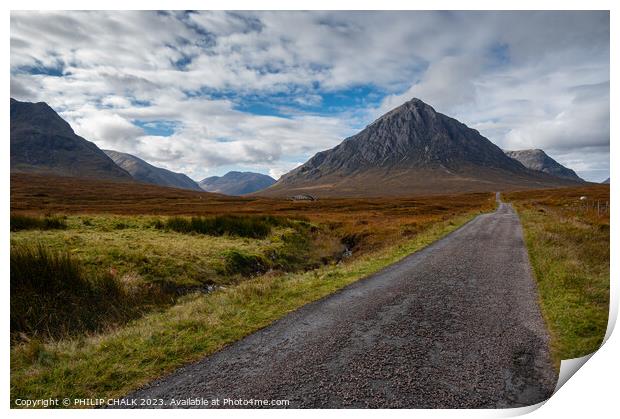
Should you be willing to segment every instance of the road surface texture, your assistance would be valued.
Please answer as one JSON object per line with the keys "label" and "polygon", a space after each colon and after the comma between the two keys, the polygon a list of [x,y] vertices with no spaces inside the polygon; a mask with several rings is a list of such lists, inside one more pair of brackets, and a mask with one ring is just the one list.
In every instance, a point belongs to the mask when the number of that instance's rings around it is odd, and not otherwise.
{"label": "road surface texture", "polygon": [[196,363],[187,366],[129,395],[126,399],[160,398],[165,401],[195,398],[290,400],[288,407],[315,408],[498,408],[531,405],[547,399],[552,394],[557,378],[549,357],[547,332],[537,304],[538,300],[518,217],[510,205],[501,202],[496,212],[479,216],[461,228],[430,246],[371,276],[293,312],[269,326]]}

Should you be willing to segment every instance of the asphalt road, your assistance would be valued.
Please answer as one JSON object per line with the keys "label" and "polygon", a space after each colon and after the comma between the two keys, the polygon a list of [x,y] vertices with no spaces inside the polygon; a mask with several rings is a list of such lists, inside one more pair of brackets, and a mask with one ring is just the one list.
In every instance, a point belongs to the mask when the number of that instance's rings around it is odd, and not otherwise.
{"label": "asphalt road", "polygon": [[328,408],[353,407],[432,408],[472,408],[519,407],[543,401],[552,394],[557,378],[549,358],[547,333],[540,312],[519,219],[510,205],[501,203],[496,212],[479,216],[445,238],[391,266],[328,297],[305,306],[263,329],[198,362],[185,367],[129,395],[126,400],[152,398],[178,402],[189,398],[212,399],[232,399],[289,400],[289,407]]}

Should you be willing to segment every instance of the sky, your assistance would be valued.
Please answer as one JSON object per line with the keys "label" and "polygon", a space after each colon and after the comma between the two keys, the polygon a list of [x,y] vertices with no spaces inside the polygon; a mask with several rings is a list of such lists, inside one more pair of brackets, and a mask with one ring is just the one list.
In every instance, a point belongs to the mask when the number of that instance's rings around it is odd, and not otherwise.
{"label": "sky", "polygon": [[234,170],[255,171],[277,177],[303,163],[319,151],[333,147],[391,109],[415,97],[475,129],[503,149],[540,148],[587,180],[601,181],[609,177],[610,109],[610,25],[608,12],[577,11],[523,12],[240,12],[48,11],[44,12],[11,12],[11,96],[19,100],[48,102],[83,137],[104,148],[133,154],[155,165],[186,174],[196,180]]}

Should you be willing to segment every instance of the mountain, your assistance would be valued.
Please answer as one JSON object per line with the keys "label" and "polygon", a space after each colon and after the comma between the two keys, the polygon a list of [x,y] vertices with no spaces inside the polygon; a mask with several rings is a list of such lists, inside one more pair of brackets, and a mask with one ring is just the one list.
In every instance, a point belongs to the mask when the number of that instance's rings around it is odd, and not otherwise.
{"label": "mountain", "polygon": [[610,178],[608,178],[602,182],[600,183],[606,184],[610,184]]}
{"label": "mountain", "polygon": [[579,182],[583,182],[583,180],[572,170],[562,165],[547,155],[543,150],[537,149],[526,149],[528,150],[505,151],[506,155],[518,161],[526,167],[532,170],[539,171],[558,177]]}
{"label": "mountain", "polygon": [[256,192],[264,189],[274,184],[277,181],[270,176],[258,173],[231,171],[221,177],[215,176],[209,177],[204,179],[199,182],[200,187],[204,190],[210,192],[215,192],[230,195],[241,195]]}
{"label": "mountain", "polygon": [[11,172],[25,172],[50,173],[65,176],[72,176],[104,179],[131,180],[131,175],[118,166],[101,150],[94,144],[75,134],[70,125],[64,120],[49,106],[43,102],[36,103],[22,102],[10,98],[10,148]]}
{"label": "mountain", "polygon": [[332,149],[318,153],[303,165],[282,176],[278,182],[258,195],[273,196],[289,196],[306,193],[315,196],[378,196],[470,192],[557,186],[571,184],[571,180],[556,178],[544,173],[529,170],[517,161],[505,155],[503,151],[475,130],[454,119],[435,111],[432,107],[420,100],[414,98],[382,116],[356,135],[348,138]]}
{"label": "mountain", "polygon": [[129,173],[136,181],[163,186],[200,191],[202,191],[199,185],[185,174],[173,172],[169,170],[154,166],[143,160],[133,155],[111,150],[103,150],[117,165]]}

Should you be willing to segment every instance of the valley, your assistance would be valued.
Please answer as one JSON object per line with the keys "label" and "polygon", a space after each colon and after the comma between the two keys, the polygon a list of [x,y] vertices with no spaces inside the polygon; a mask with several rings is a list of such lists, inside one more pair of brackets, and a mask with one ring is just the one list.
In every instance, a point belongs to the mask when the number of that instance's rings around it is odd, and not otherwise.
{"label": "valley", "polygon": [[[212,354],[312,301],[319,300],[428,246],[481,213],[489,213],[496,207],[495,195],[489,193],[401,198],[331,199],[303,202],[263,198],[238,198],[146,185],[57,178],[47,183],[44,197],[34,182],[12,183],[12,215],[49,220],[49,229],[43,222],[11,232],[11,249],[38,244],[60,255],[66,255],[78,264],[87,282],[103,277],[119,286],[121,293],[96,297],[117,310],[100,310],[101,317],[67,331],[67,324],[57,323],[55,334],[29,329],[13,335],[11,352],[12,398],[25,394],[48,397],[68,394],[72,397],[119,397],[183,366]],[[608,271],[600,267],[610,256],[587,246],[604,246],[608,241],[608,215],[579,210],[579,197],[586,195],[591,199],[608,200],[608,185],[508,193],[505,198],[516,207],[524,224],[525,238],[537,281],[545,323],[550,331],[552,361],[593,351],[603,338],[608,302]],[[207,234],[172,230],[178,219],[191,221],[192,217],[214,218],[223,213],[246,219],[265,220],[270,226],[254,238],[239,236],[232,227]],[[566,270],[579,263],[587,263],[577,276],[581,285],[572,283]],[[558,298],[581,301],[569,311],[557,311]],[[578,329],[585,309],[596,328]],[[75,307],[72,315],[97,306],[91,301],[77,300],[89,306]],[[587,242],[574,235],[574,227],[596,240]],[[139,207],[129,196],[142,196]],[[574,247],[565,247],[566,240],[574,240]],[[599,259],[587,259],[586,254],[599,255]],[[597,272],[590,280],[587,272]],[[550,259],[556,268],[548,269]]]}
{"label": "valley", "polygon": [[[324,199],[310,203],[260,198],[237,198],[147,185],[58,178],[48,179],[43,193],[38,182],[12,182],[12,216],[60,219],[61,228],[42,229],[43,222],[10,233],[12,250],[40,244],[51,253],[67,257],[76,263],[95,299],[112,308],[78,329],[61,321],[50,323],[57,330],[36,330],[32,325],[41,324],[41,319],[15,323],[31,325],[30,330],[15,328],[11,353],[12,399],[21,395],[53,397],[62,394],[78,397],[117,397],[158,376],[215,351],[264,326],[300,306],[323,297],[426,246],[482,212],[490,211],[495,205],[493,193],[389,199]],[[192,216],[211,217],[224,213],[242,218],[277,217],[264,238],[242,237],[232,231],[223,235],[175,232],[165,226],[178,215],[190,221]],[[61,320],[74,318],[93,309],[93,300],[76,299],[70,315],[57,307],[41,304],[43,317],[55,312]],[[30,304],[42,295],[17,288],[13,295],[14,303]],[[106,294],[100,284],[103,279],[115,284],[115,294]],[[16,316],[25,311],[16,308],[11,311]]]}

